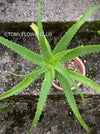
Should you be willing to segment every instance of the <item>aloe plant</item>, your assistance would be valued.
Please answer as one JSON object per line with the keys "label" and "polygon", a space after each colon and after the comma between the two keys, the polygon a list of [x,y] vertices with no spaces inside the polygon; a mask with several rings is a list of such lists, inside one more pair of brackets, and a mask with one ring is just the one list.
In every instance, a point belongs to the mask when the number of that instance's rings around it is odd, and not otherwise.
{"label": "aloe plant", "polygon": [[[52,52],[48,41],[44,35],[43,36],[44,33],[41,20],[40,11],[41,0],[40,1],[38,7],[38,27],[36,24],[32,23],[30,26],[36,34],[39,41],[40,48],[41,52],[41,56],[25,48],[2,37],[0,37],[0,43],[14,51],[26,59],[33,63],[38,65],[38,67],[29,74],[25,75],[20,75],[10,72],[11,74],[22,77],[26,77],[26,79],[25,79],[16,86],[1,95],[0,100],[4,99],[24,90],[26,88],[35,80],[44,75],[44,79],[43,81],[39,99],[38,103],[37,108],[33,122],[29,132],[29,134],[31,134],[37,124],[43,109],[49,91],[52,85],[54,78],[57,78],[64,91],[65,95],[70,106],[73,112],[85,130],[89,133],[89,129],[82,118],[77,107],[76,103],[74,99],[73,93],[71,89],[71,85],[73,85],[78,92],[82,98],[84,105],[84,98],[82,93],[80,89],[75,82],[75,80],[80,82],[93,89],[99,92],[100,92],[100,86],[93,81],[79,73],[71,71],[71,70],[65,68],[65,67],[61,64],[68,60],[76,57],[95,52],[100,52],[100,45],[95,45],[83,46],[72,49],[66,50],[67,47],[69,43],[78,30],[87,19],[99,8],[100,8],[100,5],[95,6],[93,7],[84,14],[81,19],[70,28],[61,39],[56,46]],[[42,32],[42,37],[41,35]]]}

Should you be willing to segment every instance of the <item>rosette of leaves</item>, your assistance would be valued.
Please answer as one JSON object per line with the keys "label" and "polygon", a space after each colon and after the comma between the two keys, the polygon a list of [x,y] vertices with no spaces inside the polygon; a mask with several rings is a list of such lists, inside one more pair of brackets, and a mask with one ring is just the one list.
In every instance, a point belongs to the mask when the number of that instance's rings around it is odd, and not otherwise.
{"label": "rosette of leaves", "polygon": [[[77,31],[86,20],[99,8],[100,8],[100,5],[95,6],[93,7],[84,14],[81,19],[70,28],[61,39],[56,46],[52,52],[49,43],[44,35],[44,33],[42,25],[40,13],[40,10],[41,0],[38,6],[38,18],[37,16],[38,23],[38,27],[36,24],[32,23],[30,26],[34,31],[36,34],[39,41],[40,48],[41,52],[41,55],[36,54],[36,53],[29,50],[24,47],[23,47],[18,44],[12,42],[2,37],[0,37],[0,43],[14,51],[26,59],[33,63],[38,65],[38,67],[29,74],[25,75],[20,75],[13,73],[10,72],[11,74],[22,77],[26,77],[25,79],[16,86],[1,95],[0,100],[4,99],[24,90],[26,88],[35,80],[39,78],[44,75],[44,78],[38,102],[37,108],[33,122],[29,132],[29,134],[31,134],[37,124],[43,109],[44,104],[45,104],[48,93],[52,85],[53,81],[56,77],[62,87],[68,102],[73,112],[85,130],[89,133],[89,129],[82,118],[77,107],[76,103],[74,99],[73,93],[71,89],[71,85],[73,85],[78,92],[82,98],[84,105],[84,99],[83,95],[81,91],[75,82],[75,80],[80,82],[93,89],[99,92],[100,92],[100,86],[93,81],[79,73],[71,71],[71,70],[65,68],[62,64],[70,59],[90,53],[96,52],[100,52],[100,45],[96,45],[82,46],[72,49],[70,49],[66,50],[67,47],[72,38],[76,33]],[[42,32],[42,37],[41,35]]]}

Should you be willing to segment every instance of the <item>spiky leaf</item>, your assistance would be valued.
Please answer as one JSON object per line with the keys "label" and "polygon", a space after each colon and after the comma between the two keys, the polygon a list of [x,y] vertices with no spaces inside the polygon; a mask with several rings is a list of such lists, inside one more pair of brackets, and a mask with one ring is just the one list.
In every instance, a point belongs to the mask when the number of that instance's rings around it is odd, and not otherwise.
{"label": "spiky leaf", "polygon": [[5,106],[2,108],[0,108],[0,112],[5,110],[10,107],[12,106],[10,104],[9,106]]}
{"label": "spiky leaf", "polygon": [[43,74],[46,70],[47,72],[47,67],[45,66],[41,66],[43,67],[39,67],[34,70],[29,74],[25,75],[20,75],[15,73],[9,72],[10,74],[21,77],[31,77],[29,76],[33,77],[32,76],[34,77],[41,76],[41,74]]}
{"label": "spiky leaf", "polygon": [[64,67],[60,65],[56,70],[57,70],[57,72],[61,73],[65,79],[69,82],[71,83],[69,84],[72,84],[81,96],[83,101],[83,106],[85,103],[84,98],[82,93],[80,89],[70,76],[67,72],[65,68]]}
{"label": "spiky leaf", "polygon": [[16,86],[6,92],[1,95],[0,100],[4,99],[13,95],[20,92],[30,85],[33,81],[34,79],[29,77],[27,78],[21,82]]}
{"label": "spiky leaf", "polygon": [[73,92],[72,91],[69,83],[68,80],[65,79],[61,74],[57,73],[56,72],[56,76],[60,84],[64,90],[65,95],[70,106],[73,112],[78,119],[81,124],[85,130],[89,133],[89,130],[87,126],[83,120],[80,114],[74,99]]}
{"label": "spiky leaf", "polygon": [[66,55],[70,52],[74,50],[72,49],[68,49],[70,50],[63,51],[59,53],[54,56],[57,61],[59,61]]}
{"label": "spiky leaf", "polygon": [[8,40],[9,39],[6,39],[2,37],[0,37],[0,43],[9,48],[23,57],[29,61],[36,64],[41,65],[42,65],[43,60],[41,56],[35,53],[24,47],[20,46],[20,45]]}
{"label": "spiky leaf", "polygon": [[[30,26],[35,33],[37,37],[38,41],[39,39],[39,33],[37,25],[34,23],[33,22]],[[44,34],[44,39],[46,43],[47,45],[48,43],[48,47],[50,50],[49,46],[49,43],[46,37],[45,36]]]}
{"label": "spiky leaf", "polygon": [[[70,52],[70,49],[67,53],[67,50],[61,53],[62,57],[61,56],[58,57],[59,58],[59,63],[60,62],[61,63],[67,62],[66,61],[71,59],[77,57],[87,54],[93,53],[96,52],[100,52],[100,45],[91,45],[89,46],[81,46],[73,49],[72,48]],[[60,59],[59,57],[61,57]]]}
{"label": "spiky leaf", "polygon": [[54,55],[64,50],[65,50],[72,38],[76,33],[78,30],[87,19],[99,8],[100,8],[100,5],[97,5],[93,7],[84,14],[81,19],[72,26],[65,34],[61,39],[55,48],[53,52],[53,56]]}
{"label": "spiky leaf", "polygon": [[78,81],[91,88],[99,92],[100,92],[100,85],[99,85],[90,79],[85,76],[84,76],[81,74],[77,72],[74,72],[70,70],[66,69],[68,73],[72,79]]}
{"label": "spiky leaf", "polygon": [[100,30],[99,30],[97,32],[100,36]]}
{"label": "spiky leaf", "polygon": [[38,27],[39,35],[39,39],[40,49],[42,54],[44,58],[48,58],[52,56],[51,51],[51,49],[47,41],[45,41],[44,33],[41,20],[40,11],[41,0],[40,0],[38,8]]}
{"label": "spiky leaf", "polygon": [[35,115],[31,128],[29,132],[29,134],[31,134],[39,119],[43,109],[47,96],[50,88],[51,88],[54,77],[54,74],[50,71],[49,71],[45,73],[45,78],[43,82],[41,91],[38,104],[36,113],[35,114]]}

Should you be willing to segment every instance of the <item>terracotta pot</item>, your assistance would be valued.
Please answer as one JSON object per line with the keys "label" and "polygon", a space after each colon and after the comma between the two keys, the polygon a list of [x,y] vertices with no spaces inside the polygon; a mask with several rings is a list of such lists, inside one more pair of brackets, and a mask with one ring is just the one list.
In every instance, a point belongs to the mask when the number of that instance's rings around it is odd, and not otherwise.
{"label": "terracotta pot", "polygon": [[[82,61],[77,57],[72,59],[79,65],[81,72],[81,74],[85,76],[85,67]],[[61,86],[58,85],[54,82],[51,84],[56,88],[60,90],[63,90]],[[80,86],[82,84],[79,82],[77,82],[77,85]],[[73,90],[76,88],[72,87],[70,88]]]}

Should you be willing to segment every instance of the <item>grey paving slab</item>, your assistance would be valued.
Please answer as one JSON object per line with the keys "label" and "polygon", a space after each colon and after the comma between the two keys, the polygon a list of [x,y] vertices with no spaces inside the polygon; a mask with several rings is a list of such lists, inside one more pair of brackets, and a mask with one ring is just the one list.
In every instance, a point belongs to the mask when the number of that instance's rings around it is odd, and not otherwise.
{"label": "grey paving slab", "polygon": [[[42,21],[45,22],[64,22],[75,21],[79,20],[79,19],[87,10],[96,5],[100,4],[100,0],[42,0],[41,12],[42,16]],[[40,0],[0,0],[0,22],[37,22],[37,8],[39,1]],[[87,20],[90,21],[95,21],[100,20],[100,9],[99,9]]]}

